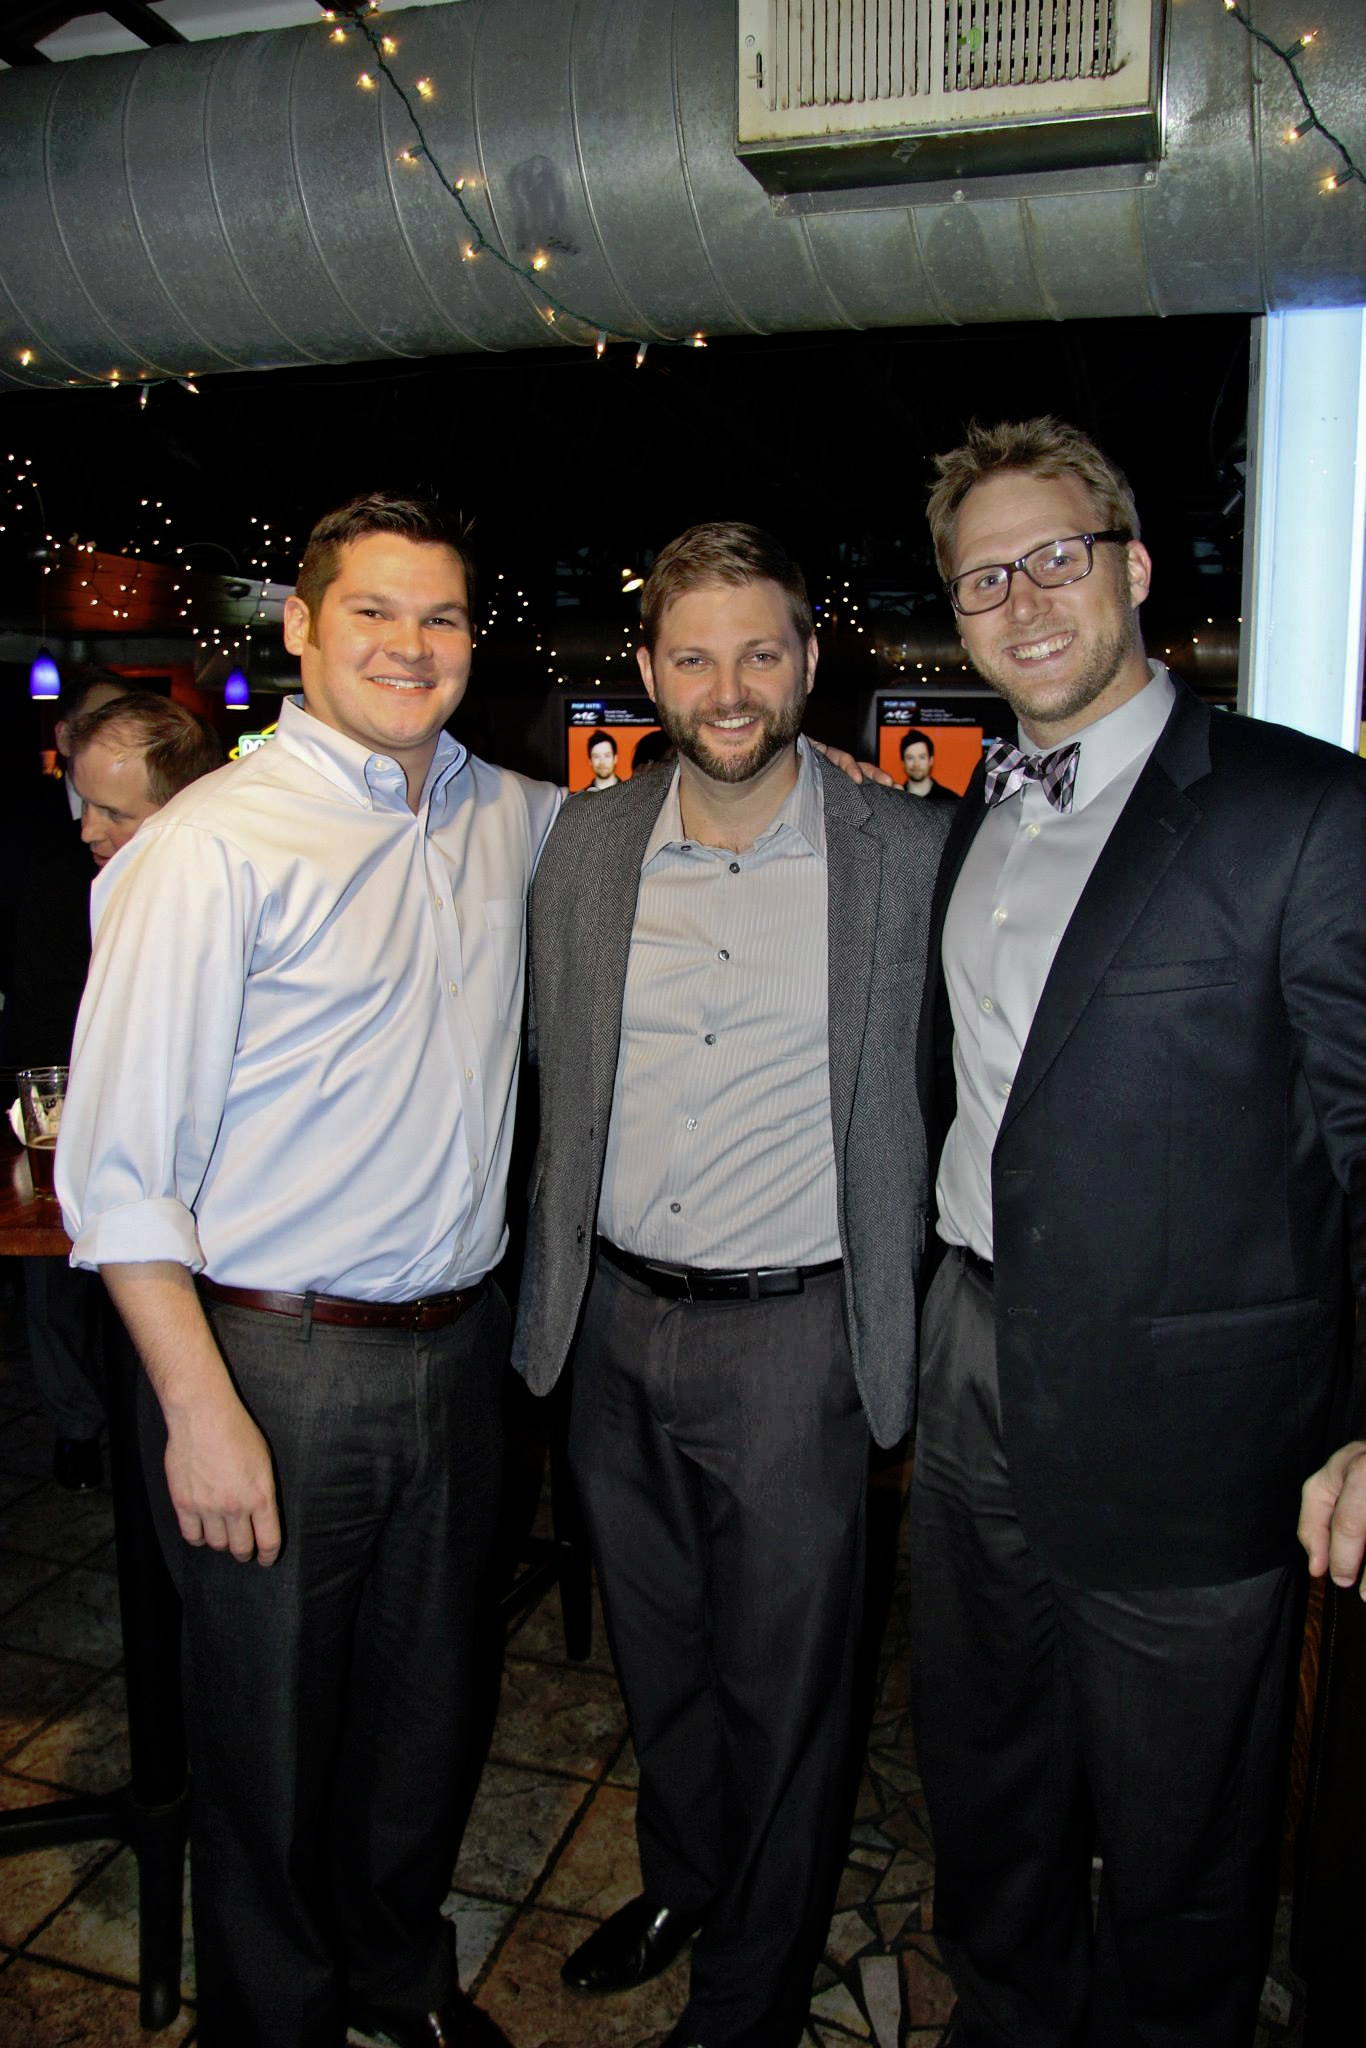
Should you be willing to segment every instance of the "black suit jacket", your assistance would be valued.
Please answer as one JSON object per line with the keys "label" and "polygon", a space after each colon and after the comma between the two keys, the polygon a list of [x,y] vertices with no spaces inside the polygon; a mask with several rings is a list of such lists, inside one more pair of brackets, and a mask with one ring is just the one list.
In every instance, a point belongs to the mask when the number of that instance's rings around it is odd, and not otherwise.
{"label": "black suit jacket", "polygon": [[[1292,1553],[1301,1482],[1324,1456],[1329,1428],[1362,1422],[1363,1363],[1333,1419],[1351,1357],[1352,1293],[1366,1286],[1366,768],[1341,751],[1286,730],[1210,710],[1182,688],[1169,720],[1094,870],[1061,941],[1017,1073],[992,1159],[996,1316],[1002,1418],[1018,1512],[1032,1546],[1061,1575],[1108,1586],[1220,1583],[1268,1569]],[[935,1157],[952,1112],[951,1033],[940,958],[945,906],[984,811],[980,769],[952,825],[931,917],[931,957],[920,1043],[920,1080]]]}

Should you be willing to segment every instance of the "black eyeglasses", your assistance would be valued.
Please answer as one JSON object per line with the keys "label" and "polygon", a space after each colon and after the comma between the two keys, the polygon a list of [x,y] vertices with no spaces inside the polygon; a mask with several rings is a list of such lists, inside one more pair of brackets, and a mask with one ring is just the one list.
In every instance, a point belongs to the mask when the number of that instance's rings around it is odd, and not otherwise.
{"label": "black eyeglasses", "polygon": [[976,615],[1005,604],[1015,574],[1022,571],[1039,589],[1057,588],[1084,579],[1092,570],[1094,545],[1101,543],[1126,544],[1133,538],[1126,530],[1116,529],[1053,540],[1038,546],[1011,563],[982,566],[950,580],[946,587],[955,610],[964,615]]}

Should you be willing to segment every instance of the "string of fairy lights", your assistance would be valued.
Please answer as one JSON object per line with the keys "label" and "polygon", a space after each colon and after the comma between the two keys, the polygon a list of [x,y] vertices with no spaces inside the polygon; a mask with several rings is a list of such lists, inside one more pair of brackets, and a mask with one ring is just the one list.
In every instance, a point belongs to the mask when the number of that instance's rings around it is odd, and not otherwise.
{"label": "string of fairy lights", "polygon": [[650,346],[704,348],[708,337],[700,330],[674,337],[623,332],[566,303],[547,286],[545,275],[553,262],[548,246],[535,251],[529,264],[520,263],[488,233],[465,197],[479,189],[478,177],[468,172],[451,178],[434,149],[417,107],[437,99],[437,81],[425,74],[413,79],[410,93],[391,61],[399,54],[399,41],[381,26],[379,0],[366,0],[366,4],[322,10],[333,43],[345,46],[352,34],[362,37],[370,52],[375,69],[363,68],[355,81],[361,93],[375,92],[381,77],[404,107],[415,138],[397,153],[397,162],[412,167],[425,162],[458,211],[462,225],[461,261],[471,264],[486,256],[533,290],[540,317],[572,341],[592,346],[598,359],[603,359],[609,345],[623,343],[635,349],[635,367],[643,368]]}
{"label": "string of fairy lights", "polygon": [[[197,674],[221,660],[240,660],[236,695],[227,700],[245,704],[247,686],[240,670],[252,667],[252,631],[272,617],[267,601],[273,588],[292,587],[297,563],[292,533],[261,515],[249,515],[244,573],[232,549],[218,540],[180,538],[185,529],[164,500],[143,495],[127,522],[128,536],[116,551],[76,532],[64,537],[49,528],[32,457],[10,451],[0,475],[0,535],[18,543],[45,578],[59,576],[64,604],[90,614],[83,622],[89,634],[128,632],[138,614],[140,596],[156,603],[167,595],[159,576],[171,572],[170,598],[175,623],[189,626]],[[502,631],[530,637],[535,654],[548,659],[547,674],[562,683],[571,683],[553,632],[535,619],[531,592],[510,573],[498,571],[480,625],[480,639],[487,641],[502,620]],[[221,589],[195,591],[190,587],[191,557],[205,547],[227,557],[230,577],[255,592],[250,621],[226,626],[195,615],[222,603]],[[622,645],[597,655],[599,667],[633,666],[636,635],[633,606],[631,621],[621,625]],[[58,694],[57,665],[44,644],[41,696]],[[622,593],[639,589],[640,578],[623,570]],[[596,673],[583,687],[601,687],[613,678]],[[41,637],[46,642],[46,601]]]}
{"label": "string of fairy lights", "polygon": [[[250,666],[252,625],[269,618],[268,599],[272,582],[292,585],[295,563],[290,556],[283,578],[272,573],[270,549],[292,546],[292,535],[251,514],[250,575],[241,575],[233,549],[214,539],[182,539],[164,500],[143,496],[128,524],[131,531],[119,550],[106,550],[77,532],[64,537],[50,529],[32,457],[9,451],[0,482],[0,534],[17,540],[44,578],[60,576],[63,602],[79,615],[87,632],[127,633],[138,614],[140,597],[157,604],[167,595],[160,577],[169,572],[171,609],[191,629],[195,670],[238,655]],[[243,586],[239,602],[254,588],[252,619],[236,626],[196,619],[195,614],[223,604],[222,588],[195,593],[189,580],[194,571],[191,558],[201,548],[227,556],[232,579]],[[37,696],[55,696],[60,686],[56,664],[44,644],[35,663],[30,687]],[[236,702],[246,703],[246,683],[240,672]],[[46,640],[47,598],[41,604],[42,638]]]}
{"label": "string of fairy lights", "polygon": [[[424,73],[406,84],[395,67],[400,42],[380,21],[380,0],[355,0],[355,4],[323,10],[323,26],[333,42],[344,47],[354,34],[366,44],[372,62],[357,75],[357,90],[373,94],[383,81],[404,107],[414,138],[397,152],[398,162],[413,168],[425,163],[459,213],[462,235],[461,260],[471,264],[487,257],[532,290],[540,317],[569,341],[590,344],[601,359],[611,344],[624,343],[634,348],[636,367],[643,367],[649,347],[706,347],[708,337],[699,330],[681,337],[626,333],[571,305],[549,288],[546,274],[552,267],[552,248],[536,249],[529,263],[521,263],[503,247],[476,214],[467,198],[479,190],[479,178],[468,171],[452,178],[436,152],[418,109],[438,98],[438,81]],[[1317,134],[1336,154],[1337,165],[1318,174],[1319,191],[1329,195],[1352,183],[1366,183],[1366,176],[1345,142],[1322,118],[1302,71],[1302,60],[1323,41],[1319,29],[1309,28],[1284,47],[1257,27],[1238,0],[1222,0],[1224,12],[1255,44],[1271,53],[1285,68],[1296,92],[1302,113],[1282,130],[1282,141],[1291,147]],[[137,390],[139,406],[145,407],[152,387],[173,383],[198,397],[197,370],[159,374],[142,369],[128,373],[117,366],[98,378],[67,376],[67,385],[93,384]],[[33,343],[23,343],[12,351],[19,367],[42,374],[39,354]]]}
{"label": "string of fairy lights", "polygon": [[1334,193],[1353,181],[1366,183],[1366,175],[1356,163],[1343,140],[1325,125],[1312,99],[1300,68],[1301,57],[1320,43],[1320,32],[1315,28],[1302,33],[1288,46],[1282,47],[1255,26],[1236,0],[1222,0],[1226,14],[1243,28],[1250,39],[1276,56],[1285,67],[1294,85],[1303,110],[1302,117],[1290,123],[1282,132],[1282,140],[1289,145],[1297,144],[1313,134],[1321,136],[1336,152],[1343,168],[1339,170],[1329,169],[1319,177],[1319,190],[1326,195]]}
{"label": "string of fairy lights", "polygon": [[[650,346],[705,348],[703,332],[672,337],[623,332],[570,304],[550,287],[555,245],[537,249],[524,264],[498,242],[490,207],[486,224],[470,203],[481,189],[479,177],[468,171],[452,177],[435,149],[421,112],[439,98],[438,80],[426,73],[406,82],[398,67],[399,41],[382,21],[379,0],[356,0],[356,4],[322,10],[324,31],[340,50],[357,36],[367,49],[369,61],[356,78],[357,91],[367,95],[387,87],[402,106],[413,134],[396,157],[409,170],[425,165],[459,213],[461,262],[490,260],[530,290],[539,316],[568,342],[591,346],[600,360],[615,343],[634,348],[636,368],[643,367]],[[45,579],[59,569],[71,571],[98,624],[106,611],[110,628],[128,627],[151,560],[188,572],[188,553],[201,545],[228,550],[219,542],[174,540],[174,521],[161,500],[142,498],[139,509],[146,514],[118,557],[126,576],[114,591],[96,585],[95,543],[73,534],[65,541],[49,531],[31,460],[9,454],[12,503],[0,509],[23,514],[36,509],[42,528],[42,572]],[[1323,41],[1318,28],[1307,29],[1284,47],[1256,26],[1238,0],[1222,0],[1223,10],[1253,42],[1279,60],[1293,84],[1301,112],[1280,131],[1283,144],[1294,147],[1317,135],[1335,154],[1336,163],[1317,172],[1318,189],[1328,195],[1366,179],[1345,141],[1324,122],[1301,67]],[[250,649],[251,624],[240,630],[194,622],[195,594],[178,580],[172,587],[178,618],[192,627],[197,660]],[[271,575],[270,551],[292,541],[253,514],[248,581],[259,585],[252,624],[264,620]],[[192,396],[200,395],[195,370],[164,375],[116,368],[98,379],[68,378],[64,381],[136,389],[143,408],[154,384],[177,384]],[[829,631],[845,624],[864,636],[856,602],[832,592],[816,608],[818,628]],[[565,682],[549,633],[533,627],[536,654],[550,657],[548,673]],[[623,648],[606,652],[604,662],[633,659],[634,626],[625,625]],[[36,369],[39,357],[31,344],[14,351],[21,368]],[[513,625],[527,627],[528,597],[518,589]],[[485,620],[485,632],[497,622],[500,604],[513,605],[500,588]],[[874,656],[895,651],[881,649],[870,632],[865,643]],[[0,519],[0,536],[9,532],[8,519]],[[284,579],[292,581],[292,559]]]}

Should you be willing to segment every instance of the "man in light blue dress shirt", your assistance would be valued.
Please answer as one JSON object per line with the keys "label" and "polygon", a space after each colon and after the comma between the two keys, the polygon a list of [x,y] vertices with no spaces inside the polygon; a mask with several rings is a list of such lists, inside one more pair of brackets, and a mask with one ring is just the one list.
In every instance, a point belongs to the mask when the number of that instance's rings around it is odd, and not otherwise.
{"label": "man in light blue dress shirt", "polygon": [[485,1277],[505,1247],[504,1191],[521,1034],[525,892],[560,793],[479,762],[442,731],[464,692],[472,651],[467,569],[457,532],[434,506],[370,497],[328,516],[314,531],[285,614],[285,643],[301,662],[303,697],[285,705],[274,741],[177,798],[110,862],[94,891],[95,945],[58,1161],[58,1185],[77,1264],[100,1269],[142,1357],[151,1494],[184,1603],[199,2037],[209,2048],[340,2048],[349,2020],[411,2048],[467,2040],[477,2023],[458,1999],[452,1932],[441,1914],[472,1783],[472,1653],[476,1608],[496,1510],[507,1308]]}

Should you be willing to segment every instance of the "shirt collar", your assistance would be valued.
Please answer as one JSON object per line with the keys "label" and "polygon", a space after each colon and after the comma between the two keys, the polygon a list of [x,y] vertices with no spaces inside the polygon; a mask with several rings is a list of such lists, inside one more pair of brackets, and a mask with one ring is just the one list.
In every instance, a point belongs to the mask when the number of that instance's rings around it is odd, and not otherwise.
{"label": "shirt collar", "polygon": [[[1149,682],[1135,695],[1076,735],[1080,743],[1072,811],[1083,809],[1131,763],[1151,751],[1166,724],[1175,699],[1175,687],[1169,672],[1162,663],[1148,660]],[[1022,751],[1031,755],[1053,750],[1038,747],[1021,729],[1017,738]]]}
{"label": "shirt collar", "polygon": [[[784,826],[798,833],[819,858],[825,859],[826,847],[823,800],[814,752],[800,735],[797,741],[798,777],[776,814],[749,851],[764,847]],[[681,766],[675,768],[670,787],[645,847],[641,864],[643,868],[666,847],[680,848],[689,843],[683,828],[679,791]]]}
{"label": "shirt collar", "polygon": [[[369,749],[314,716],[305,708],[302,696],[292,696],[282,704],[275,741],[368,808],[393,808],[396,800],[407,808],[406,777],[400,765],[390,757]],[[468,757],[465,747],[444,731],[439,734],[436,749],[425,780],[419,804],[420,812],[464,765]]]}

